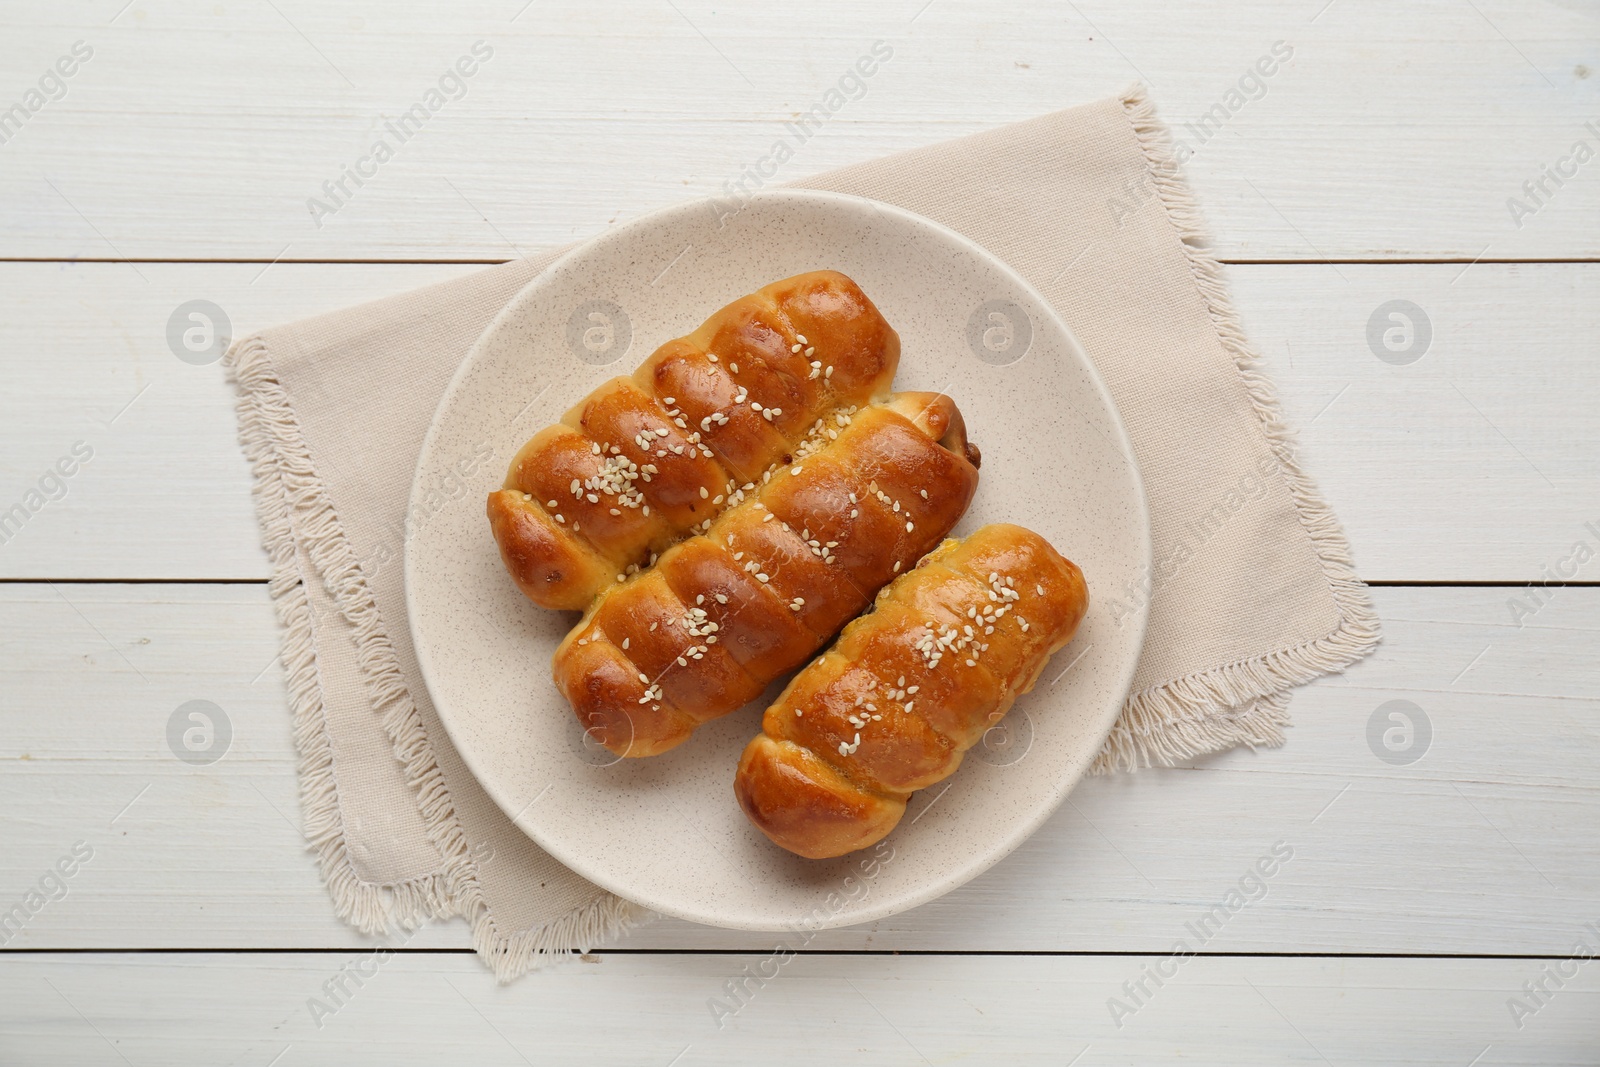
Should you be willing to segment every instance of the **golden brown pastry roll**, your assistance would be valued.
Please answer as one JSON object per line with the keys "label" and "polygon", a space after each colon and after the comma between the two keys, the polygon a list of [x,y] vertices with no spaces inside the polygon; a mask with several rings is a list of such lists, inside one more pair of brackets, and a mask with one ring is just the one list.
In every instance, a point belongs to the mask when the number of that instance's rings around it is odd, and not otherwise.
{"label": "golden brown pastry roll", "polygon": [[606,591],[557,649],[553,662],[555,680],[587,732],[619,756],[655,755],[684,741],[699,724],[732,711],[758,696],[773,679],[803,663],[868,604],[878,589],[940,542],[963,514],[977,486],[977,450],[967,443],[959,411],[943,394],[902,393],[883,404],[835,414],[828,431],[801,442],[792,465],[775,470],[741,502],[718,517],[707,532],[666,550],[652,568]]}
{"label": "golden brown pastry roll", "polygon": [[663,345],[631,375],[607,382],[521,448],[510,465],[504,488],[488,495],[487,512],[504,563],[521,590],[536,603],[547,608],[581,610],[619,577],[649,566],[653,557],[681,538],[700,531],[738,495],[739,486],[759,479],[837,410],[886,398],[901,352],[898,336],[852,279],[834,271],[816,271],[773,283],[724,307],[691,334]]}
{"label": "golden brown pastry roll", "polygon": [[849,624],[833,647],[798,674],[765,713],[762,733],[745,748],[735,777],[735,794],[750,820],[778,845],[805,858],[831,858],[874,844],[888,834],[902,817],[910,794],[944,779],[957,770],[965,753],[1033,686],[1050,655],[1070,640],[1088,607],[1088,594],[1081,571],[1038,535],[1014,524],[986,525],[962,542],[948,541],[880,593],[872,611]]}

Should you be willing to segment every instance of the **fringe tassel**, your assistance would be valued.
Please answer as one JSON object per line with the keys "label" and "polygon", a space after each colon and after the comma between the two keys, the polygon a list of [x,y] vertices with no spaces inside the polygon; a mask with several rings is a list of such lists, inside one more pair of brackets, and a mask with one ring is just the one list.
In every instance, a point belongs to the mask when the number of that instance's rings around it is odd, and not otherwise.
{"label": "fringe tassel", "polygon": [[1096,774],[1176,762],[1240,745],[1282,745],[1290,688],[1341,670],[1370,653],[1380,641],[1380,626],[1365,586],[1355,574],[1348,544],[1337,520],[1297,461],[1296,446],[1270,382],[1262,375],[1228,295],[1219,262],[1210,254],[1200,211],[1175,162],[1170,131],[1159,119],[1141,84],[1124,91],[1121,102],[1144,153],[1152,181],[1179,236],[1192,273],[1223,347],[1232,357],[1328,580],[1341,621],[1326,637],[1146,689],[1131,696],[1091,771]]}
{"label": "fringe tassel", "polygon": [[[475,948],[502,982],[622,934],[649,913],[603,890],[590,904],[537,928],[502,935],[488,910],[465,835],[370,590],[307,452],[289,398],[276,378],[265,342],[255,335],[233,345],[225,360],[240,395],[237,405],[241,441],[254,476],[258,515],[273,571],[269,588],[285,631],[283,648],[299,763],[304,830],[340,918],[369,935],[414,929],[428,918],[467,917]],[[306,581],[322,581],[353,631],[360,665],[376,711],[413,788],[430,838],[441,854],[441,870],[399,883],[379,884],[362,881],[349,861],[316,664],[312,613],[305,589]],[[302,574],[296,546],[304,546],[315,573]]]}

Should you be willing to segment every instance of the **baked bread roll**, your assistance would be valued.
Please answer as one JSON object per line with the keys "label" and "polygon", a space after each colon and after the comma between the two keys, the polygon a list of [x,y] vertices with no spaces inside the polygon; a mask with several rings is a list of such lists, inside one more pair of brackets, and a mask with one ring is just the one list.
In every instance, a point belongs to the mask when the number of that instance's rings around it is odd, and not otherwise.
{"label": "baked bread roll", "polygon": [[834,647],[799,673],[765,713],[762,733],[745,748],[735,777],[735,794],[750,820],[776,844],[805,858],[831,858],[874,844],[896,827],[912,792],[943,780],[958,768],[965,753],[1034,685],[1049,656],[1071,639],[1088,606],[1088,594],[1081,571],[1040,536],[1016,525],[986,525],[963,542],[948,541],[878,595],[874,609],[846,627]]}
{"label": "baked bread roll", "polygon": [[666,551],[651,569],[607,590],[558,648],[553,659],[554,679],[587,732],[615,754],[638,757],[656,755],[684,741],[697,726],[754,700],[773,679],[805,662],[868,603],[877,590],[939,543],[964,513],[976,488],[978,453],[967,442],[957,406],[942,394],[901,393],[884,404],[836,414],[833,428],[802,443],[791,466],[777,469],[737,505],[716,518],[709,530]]}
{"label": "baked bread roll", "polygon": [[691,334],[663,345],[632,374],[609,381],[523,446],[510,465],[504,488],[488,495],[487,513],[506,568],[521,590],[538,605],[553,609],[584,610],[601,590],[643,567],[672,543],[705,529],[744,484],[756,481],[834,411],[887,398],[900,355],[899,337],[856,284],[838,271],[816,271],[773,283],[722,308]]}

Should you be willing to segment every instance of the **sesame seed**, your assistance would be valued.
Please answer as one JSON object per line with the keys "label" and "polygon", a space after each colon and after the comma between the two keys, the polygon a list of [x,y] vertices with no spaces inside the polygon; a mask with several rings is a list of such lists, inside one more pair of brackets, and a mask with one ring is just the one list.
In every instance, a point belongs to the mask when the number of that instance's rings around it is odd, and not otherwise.
{"label": "sesame seed", "polygon": [[791,467],[790,472],[791,476],[798,476],[804,468],[796,466],[792,468]]}
{"label": "sesame seed", "polygon": [[1039,596],[1045,595],[1044,590],[1041,584],[1036,584],[1036,591]]}
{"label": "sesame seed", "polygon": [[728,603],[728,599],[726,595],[718,593],[714,595],[714,599],[720,604],[724,605]]}
{"label": "sesame seed", "polygon": [[687,667],[687,660],[683,656],[679,656],[676,660],[677,664],[682,667]]}
{"label": "sesame seed", "polygon": [[738,363],[734,362],[730,362],[730,369],[732,373],[737,374],[739,371]]}
{"label": "sesame seed", "polygon": [[558,506],[556,500],[552,499],[547,502],[547,506],[551,508]]}
{"label": "sesame seed", "polygon": [[814,347],[807,347],[804,354],[808,357],[812,356],[815,350]]}
{"label": "sesame seed", "polygon": [[893,568],[892,573],[898,573],[901,568],[901,561],[897,560],[894,564]]}
{"label": "sesame seed", "polygon": [[631,639],[624,637],[621,647],[624,650],[628,650],[630,643]]}
{"label": "sesame seed", "polygon": [[834,371],[834,367],[830,365],[825,368],[824,375],[824,379],[830,379]]}
{"label": "sesame seed", "polygon": [[797,353],[801,351],[804,346],[798,343],[791,346],[791,353]]}
{"label": "sesame seed", "polygon": [[676,398],[669,396],[664,398],[664,404],[670,407],[676,403]]}
{"label": "sesame seed", "polygon": [[913,522],[908,521],[906,524],[906,532],[912,532],[915,528]]}
{"label": "sesame seed", "polygon": [[708,353],[708,358],[710,362],[715,363],[719,362],[717,354],[712,353]]}
{"label": "sesame seed", "polygon": [[566,521],[561,513],[557,513],[554,517],[557,522],[564,524]]}
{"label": "sesame seed", "polygon": [[802,345],[808,344],[807,338],[802,334],[797,333],[796,336],[797,341]]}
{"label": "sesame seed", "polygon": [[700,486],[699,492],[701,499],[709,499],[709,493],[706,487]]}

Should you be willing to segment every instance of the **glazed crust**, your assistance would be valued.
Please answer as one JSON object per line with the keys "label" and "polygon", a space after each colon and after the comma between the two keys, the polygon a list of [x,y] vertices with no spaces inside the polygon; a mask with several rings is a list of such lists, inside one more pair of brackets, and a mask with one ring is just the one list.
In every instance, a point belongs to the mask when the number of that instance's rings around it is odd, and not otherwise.
{"label": "glazed crust", "polygon": [[702,533],[665,551],[653,567],[609,588],[559,646],[553,660],[554,679],[588,733],[618,755],[647,757],[679,745],[698,725],[754,700],[774,678],[802,664],[870,603],[877,590],[936,546],[962,516],[976,488],[979,473],[969,457],[964,426],[953,402],[942,394],[902,393],[879,405],[836,413],[830,426],[798,445],[791,465],[779,468]]}
{"label": "glazed crust", "polygon": [[763,733],[746,746],[735,777],[735,794],[750,820],[779,846],[807,858],[836,857],[880,841],[899,822],[911,793],[945,779],[958,768],[965,754],[1009,709],[1018,696],[1031,690],[1050,655],[1069,642],[1088,607],[1088,594],[1081,571],[1040,536],[1016,525],[985,525],[963,542],[948,541],[880,593],[873,610],[847,626],[834,646],[799,673],[764,714]]}
{"label": "glazed crust", "polygon": [[837,410],[887,398],[900,353],[899,337],[853,280],[835,271],[816,271],[773,283],[720,309],[693,333],[663,345],[630,376],[610,380],[525,444],[513,459],[503,488],[488,495],[487,513],[506,568],[521,590],[538,605],[555,609],[582,610],[619,575],[642,569],[670,545],[701,529],[734,499],[741,484],[751,484],[798,446],[817,424]]}

